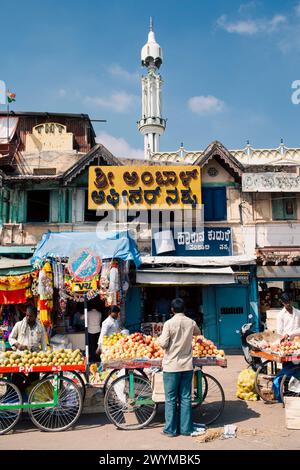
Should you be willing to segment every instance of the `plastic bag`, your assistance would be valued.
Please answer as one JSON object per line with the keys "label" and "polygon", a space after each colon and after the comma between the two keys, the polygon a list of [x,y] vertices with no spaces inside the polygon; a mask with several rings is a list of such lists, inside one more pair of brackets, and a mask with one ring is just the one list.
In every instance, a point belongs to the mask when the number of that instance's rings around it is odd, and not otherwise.
{"label": "plastic bag", "polygon": [[295,377],[291,377],[291,378],[288,385],[288,390],[295,393],[300,393],[300,380],[299,380]]}
{"label": "plastic bag", "polygon": [[237,389],[236,394],[237,398],[243,399],[244,400],[255,401],[259,398],[258,397],[255,391],[255,385],[254,387],[255,379],[255,372],[251,369],[246,369],[239,373],[237,384]]}

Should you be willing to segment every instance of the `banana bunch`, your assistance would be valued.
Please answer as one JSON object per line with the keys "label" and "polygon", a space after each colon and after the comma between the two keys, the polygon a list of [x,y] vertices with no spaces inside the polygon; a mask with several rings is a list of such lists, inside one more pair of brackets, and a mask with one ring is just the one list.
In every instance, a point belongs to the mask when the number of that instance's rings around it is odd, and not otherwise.
{"label": "banana bunch", "polygon": [[244,399],[242,400],[256,401],[258,398],[257,394],[256,394],[254,385],[255,379],[255,372],[251,369],[246,369],[239,373],[237,384],[237,389],[236,394],[237,398]]}

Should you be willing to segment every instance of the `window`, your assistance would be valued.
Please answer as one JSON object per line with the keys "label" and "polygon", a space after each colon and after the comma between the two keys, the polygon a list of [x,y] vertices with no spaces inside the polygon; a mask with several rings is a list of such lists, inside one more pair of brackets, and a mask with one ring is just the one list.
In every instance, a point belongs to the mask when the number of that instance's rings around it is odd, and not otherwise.
{"label": "window", "polygon": [[50,206],[50,190],[33,190],[27,192],[27,219],[26,217],[27,222],[49,222]]}
{"label": "window", "polygon": [[297,219],[297,211],[296,196],[290,193],[272,193],[272,216],[273,220],[293,220]]}
{"label": "window", "polygon": [[204,205],[204,221],[216,221],[227,220],[227,210],[226,189],[225,185],[218,187],[202,187],[202,202]]}

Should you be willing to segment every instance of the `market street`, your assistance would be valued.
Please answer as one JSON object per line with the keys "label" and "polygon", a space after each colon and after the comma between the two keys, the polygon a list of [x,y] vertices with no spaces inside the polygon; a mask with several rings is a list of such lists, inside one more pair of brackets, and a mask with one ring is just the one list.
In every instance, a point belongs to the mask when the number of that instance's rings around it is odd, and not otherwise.
{"label": "market street", "polygon": [[199,443],[196,438],[182,436],[171,439],[161,435],[163,419],[163,408],[161,408],[154,423],[150,426],[144,429],[136,431],[120,431],[108,422],[104,413],[83,415],[79,420],[75,429],[59,433],[47,433],[38,431],[27,419],[20,422],[12,433],[0,437],[0,450],[31,449],[63,450],[68,449],[97,449],[102,450],[119,449],[123,450],[134,449],[147,450],[180,449],[202,450],[209,449],[251,449],[255,450],[288,449],[300,449],[300,430],[286,430],[285,423],[285,413],[281,404],[266,405],[262,401],[254,402],[238,400],[235,396],[236,383],[239,372],[245,368],[245,361],[241,355],[228,355],[228,366],[226,370],[216,367],[206,368],[206,371],[217,377],[224,389],[226,400],[225,408],[221,417],[212,427],[216,428],[228,424],[235,424],[238,428],[237,438],[224,440],[219,439],[208,443]]}

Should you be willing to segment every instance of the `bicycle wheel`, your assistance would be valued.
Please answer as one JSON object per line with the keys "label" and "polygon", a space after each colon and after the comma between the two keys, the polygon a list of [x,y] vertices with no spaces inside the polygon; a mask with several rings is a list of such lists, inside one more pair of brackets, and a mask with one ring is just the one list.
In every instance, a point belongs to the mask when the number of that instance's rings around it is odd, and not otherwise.
{"label": "bicycle wheel", "polygon": [[203,394],[202,402],[197,405],[193,410],[193,421],[199,423],[208,425],[212,423],[217,420],[223,411],[225,404],[225,396],[224,391],[220,383],[212,376],[203,372],[203,376],[202,380],[206,382],[206,395]]}
{"label": "bicycle wheel", "polygon": [[270,360],[265,362],[260,366],[258,368],[256,372],[255,378],[255,382],[254,384],[256,392],[262,400],[266,403],[272,403],[276,402],[272,386],[273,386],[273,380],[276,376],[278,371],[277,368],[277,364]]}
{"label": "bicycle wheel", "polygon": [[297,366],[291,370],[288,374],[283,375],[280,385],[280,393],[281,399],[283,403],[283,406],[285,406],[284,401],[284,397],[300,397],[300,390],[298,391],[294,391],[289,389],[290,383],[291,378],[293,377],[293,372],[298,372],[299,374],[299,366]]}
{"label": "bicycle wheel", "polygon": [[17,423],[20,418],[22,410],[21,408],[11,409],[2,409],[1,411],[1,406],[9,405],[16,406],[22,406],[22,397],[20,392],[16,385],[6,380],[0,379],[0,435],[9,432]]}
{"label": "bicycle wheel", "polygon": [[44,406],[39,407],[38,404],[50,403],[53,402],[54,392],[54,384],[55,378],[53,375],[45,378],[36,385],[32,390],[29,396],[29,403],[38,405],[36,406],[38,407],[29,409],[29,414],[32,421],[38,428],[44,431],[63,431],[68,429],[76,423],[81,413],[83,403],[82,394],[79,388],[74,382],[73,380],[63,376],[58,377],[58,403],[56,406],[42,407]]}
{"label": "bicycle wheel", "polygon": [[[115,381],[118,377],[118,373],[121,371],[118,369],[113,369],[106,378],[103,385],[103,394],[105,397],[106,392],[114,380]],[[146,380],[148,380],[148,376],[146,374],[143,370],[134,370],[135,375],[139,375],[143,376]]]}
{"label": "bicycle wheel", "polygon": [[[197,370],[195,367],[194,371],[193,382],[193,389],[192,404],[192,408],[196,408],[199,404],[198,389],[198,374],[194,374]],[[202,396],[201,401],[202,403],[205,399],[207,395],[208,388],[208,384],[207,379],[204,373],[202,372],[201,376],[202,380]]]}
{"label": "bicycle wheel", "polygon": [[[104,404],[106,414],[109,420],[119,428],[126,430],[135,430],[140,429],[148,425],[155,416],[157,405],[152,399],[152,388],[149,380],[141,376],[134,373],[130,377],[130,373],[120,377],[113,382],[108,389],[105,395]],[[132,380],[132,386],[129,385]]]}
{"label": "bicycle wheel", "polygon": [[[68,378],[74,382],[78,387],[80,390],[82,394],[83,401],[84,403],[86,392],[86,383],[81,373],[76,371],[63,371],[63,376]],[[43,374],[42,378],[45,378],[51,375],[52,375],[52,371],[47,373]]]}

